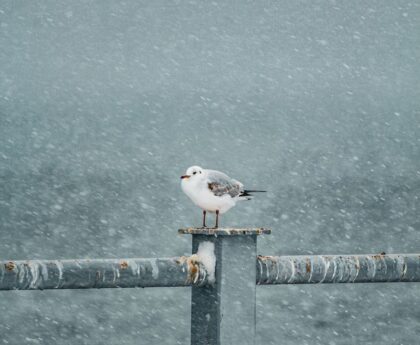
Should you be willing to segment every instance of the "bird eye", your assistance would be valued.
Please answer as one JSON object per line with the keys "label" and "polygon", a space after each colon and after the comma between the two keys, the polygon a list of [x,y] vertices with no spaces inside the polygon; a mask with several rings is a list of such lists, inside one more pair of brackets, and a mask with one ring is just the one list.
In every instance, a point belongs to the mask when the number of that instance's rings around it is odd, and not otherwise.
{"label": "bird eye", "polygon": [[194,175],[197,173],[194,171],[193,174]]}

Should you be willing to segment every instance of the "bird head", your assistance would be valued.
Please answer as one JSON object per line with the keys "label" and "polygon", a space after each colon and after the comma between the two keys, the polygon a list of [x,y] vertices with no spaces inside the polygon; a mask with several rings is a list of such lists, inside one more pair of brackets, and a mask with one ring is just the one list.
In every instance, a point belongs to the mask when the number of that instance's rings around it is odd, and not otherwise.
{"label": "bird head", "polygon": [[181,178],[184,181],[195,181],[199,179],[203,176],[203,170],[201,167],[197,166],[190,166],[186,171],[185,175],[182,175]]}

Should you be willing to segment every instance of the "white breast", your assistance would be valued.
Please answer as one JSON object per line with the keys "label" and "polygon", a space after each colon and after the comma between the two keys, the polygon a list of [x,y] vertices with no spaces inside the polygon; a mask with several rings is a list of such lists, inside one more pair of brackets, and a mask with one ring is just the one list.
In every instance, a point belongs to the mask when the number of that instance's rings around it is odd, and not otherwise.
{"label": "white breast", "polygon": [[206,182],[205,184],[204,182],[195,184],[190,181],[185,181],[183,180],[181,184],[182,189],[187,196],[200,208],[209,212],[216,212],[217,209],[221,214],[226,212],[232,207],[236,205],[236,200],[229,195],[219,196],[215,196],[209,189]]}

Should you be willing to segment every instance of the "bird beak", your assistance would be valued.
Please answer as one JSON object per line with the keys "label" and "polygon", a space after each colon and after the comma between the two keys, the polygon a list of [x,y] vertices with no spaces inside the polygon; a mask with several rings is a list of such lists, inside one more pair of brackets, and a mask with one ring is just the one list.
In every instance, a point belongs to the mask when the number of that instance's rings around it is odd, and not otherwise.
{"label": "bird beak", "polygon": [[190,178],[190,175],[184,175],[179,178],[184,179]]}

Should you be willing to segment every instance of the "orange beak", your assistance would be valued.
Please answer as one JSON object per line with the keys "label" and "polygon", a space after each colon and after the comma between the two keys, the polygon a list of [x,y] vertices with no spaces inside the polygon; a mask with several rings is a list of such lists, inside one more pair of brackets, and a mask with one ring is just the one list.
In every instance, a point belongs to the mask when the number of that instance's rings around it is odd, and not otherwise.
{"label": "orange beak", "polygon": [[184,175],[179,178],[183,179],[190,178],[190,175]]}

